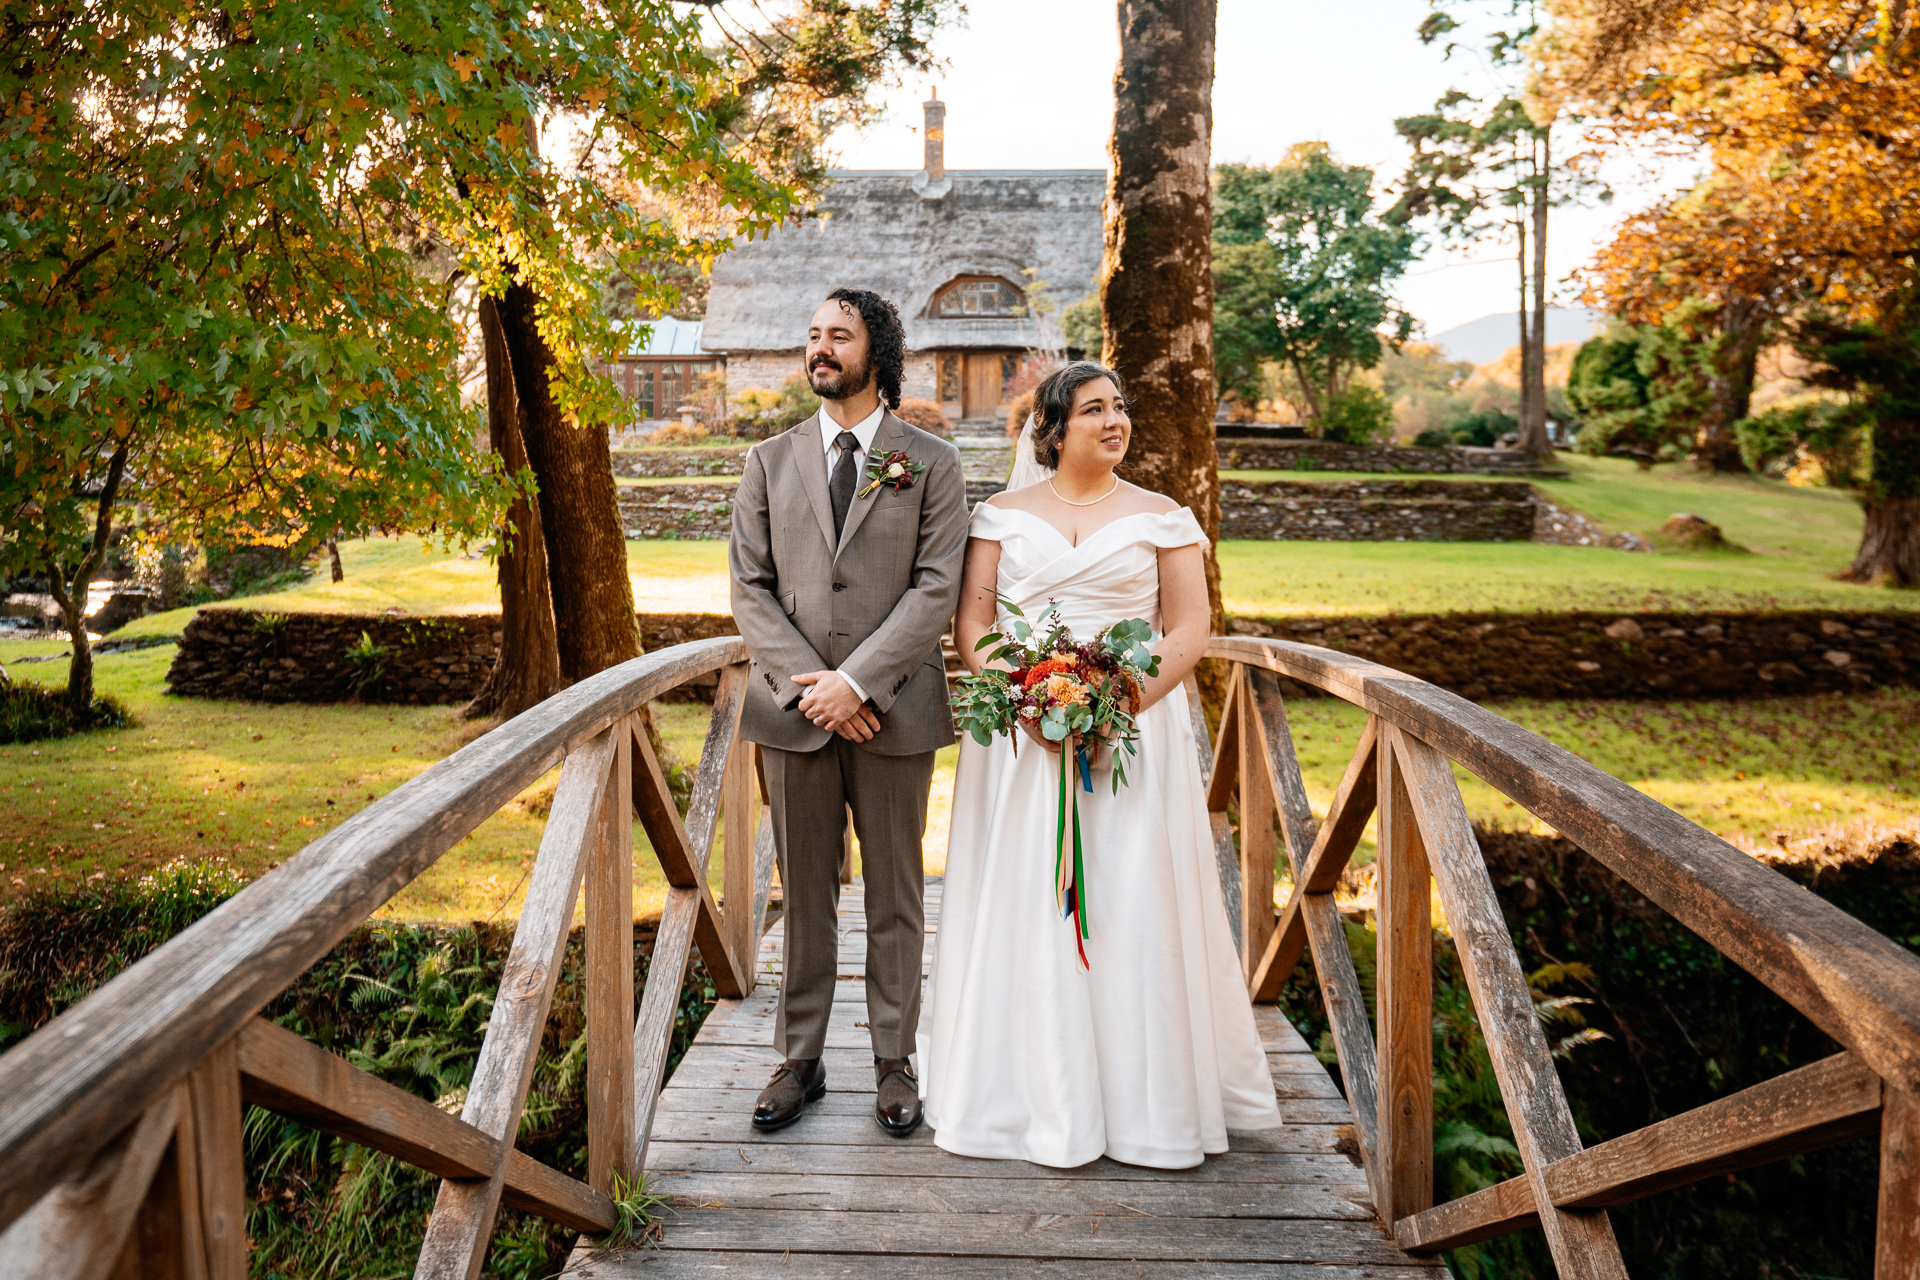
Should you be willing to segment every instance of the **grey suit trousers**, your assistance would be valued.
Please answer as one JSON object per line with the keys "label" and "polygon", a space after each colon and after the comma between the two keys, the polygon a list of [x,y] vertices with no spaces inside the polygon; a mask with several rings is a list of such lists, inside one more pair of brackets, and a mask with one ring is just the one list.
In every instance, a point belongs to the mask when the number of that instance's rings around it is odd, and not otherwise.
{"label": "grey suit trousers", "polygon": [[836,736],[814,752],[794,752],[762,746],[784,901],[784,965],[774,1039],[776,1049],[791,1060],[822,1056],[838,971],[839,872],[849,806],[861,849],[867,925],[866,1000],[873,1055],[897,1059],[913,1054],[920,1006],[924,922],[922,841],[935,754],[879,755]]}

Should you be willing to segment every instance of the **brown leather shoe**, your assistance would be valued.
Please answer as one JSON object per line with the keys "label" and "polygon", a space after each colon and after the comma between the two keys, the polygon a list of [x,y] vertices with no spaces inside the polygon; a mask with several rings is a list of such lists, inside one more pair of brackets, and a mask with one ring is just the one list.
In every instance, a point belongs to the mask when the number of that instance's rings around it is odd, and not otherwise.
{"label": "brown leather shoe", "polygon": [[763,1133],[782,1129],[798,1120],[809,1103],[820,1100],[826,1092],[826,1076],[822,1059],[790,1059],[777,1068],[769,1084],[758,1097],[752,1119],[753,1127]]}
{"label": "brown leather shoe", "polygon": [[885,1059],[875,1057],[877,1088],[875,1118],[878,1125],[891,1136],[901,1139],[910,1135],[922,1124],[923,1110],[917,1080],[909,1059]]}

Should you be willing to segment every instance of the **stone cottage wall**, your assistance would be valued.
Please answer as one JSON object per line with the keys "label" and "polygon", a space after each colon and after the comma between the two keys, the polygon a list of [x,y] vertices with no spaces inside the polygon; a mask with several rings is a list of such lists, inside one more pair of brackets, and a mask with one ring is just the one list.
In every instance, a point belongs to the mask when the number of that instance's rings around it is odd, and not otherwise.
{"label": "stone cottage wall", "polygon": [[784,351],[728,352],[725,360],[728,394],[736,397],[749,390],[777,391],[786,381],[801,370],[803,350],[798,346]]}

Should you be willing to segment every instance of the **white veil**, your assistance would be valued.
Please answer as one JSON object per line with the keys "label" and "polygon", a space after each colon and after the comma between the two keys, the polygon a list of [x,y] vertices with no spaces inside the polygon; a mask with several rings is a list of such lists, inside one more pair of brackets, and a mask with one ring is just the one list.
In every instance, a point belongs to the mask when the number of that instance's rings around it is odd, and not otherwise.
{"label": "white veil", "polygon": [[1035,458],[1032,441],[1036,422],[1030,413],[1021,431],[1014,447],[1013,463],[1005,488],[1012,490],[1044,482],[1054,475],[1053,471],[1042,466]]}

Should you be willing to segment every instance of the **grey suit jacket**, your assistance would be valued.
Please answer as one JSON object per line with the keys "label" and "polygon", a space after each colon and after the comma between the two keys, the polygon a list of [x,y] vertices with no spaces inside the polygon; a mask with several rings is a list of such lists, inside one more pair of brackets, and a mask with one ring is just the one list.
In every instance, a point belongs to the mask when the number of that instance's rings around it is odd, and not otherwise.
{"label": "grey suit jacket", "polygon": [[795,709],[806,687],[792,683],[792,675],[826,669],[846,671],[868,695],[883,726],[864,748],[883,755],[915,754],[951,745],[954,735],[939,641],[955,613],[967,530],[966,499],[958,449],[887,412],[874,436],[869,458],[901,450],[925,467],[911,488],[897,492],[887,485],[854,500],[835,545],[820,413],[755,447],[748,454],[734,505],[729,553],[732,612],[753,658],[740,731],[749,741],[789,751],[815,751],[833,736]]}

